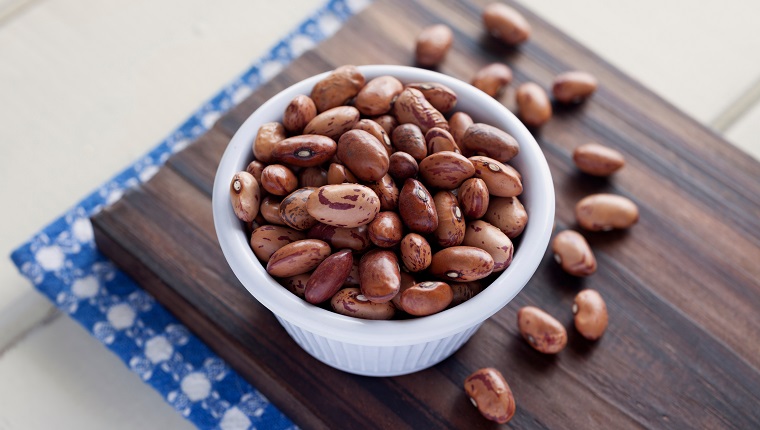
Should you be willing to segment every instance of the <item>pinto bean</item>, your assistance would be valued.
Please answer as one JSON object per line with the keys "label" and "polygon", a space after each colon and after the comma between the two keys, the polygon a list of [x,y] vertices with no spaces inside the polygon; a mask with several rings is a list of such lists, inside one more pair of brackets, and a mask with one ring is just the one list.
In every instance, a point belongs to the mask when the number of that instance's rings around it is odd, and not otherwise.
{"label": "pinto bean", "polygon": [[456,306],[472,298],[483,290],[482,282],[478,281],[472,281],[470,282],[455,282],[450,284],[453,292],[453,298],[450,307]]}
{"label": "pinto bean", "polygon": [[317,220],[310,215],[307,210],[307,204],[309,196],[318,188],[309,187],[299,189],[291,193],[281,201],[279,208],[281,218],[287,226],[299,231],[309,229],[317,223]]}
{"label": "pinto bean", "polygon": [[433,199],[429,192],[421,182],[410,178],[406,180],[399,196],[399,213],[406,226],[414,232],[425,234],[434,232],[438,225],[438,217]]}
{"label": "pinto bean", "polygon": [[455,189],[475,174],[476,170],[472,162],[460,154],[449,151],[433,153],[421,161],[419,165],[419,174],[423,181],[429,186],[447,190]]}
{"label": "pinto bean", "polygon": [[579,103],[585,100],[589,97],[596,91],[598,83],[595,77],[589,73],[581,71],[570,71],[559,74],[555,77],[552,87],[552,92],[555,99],[561,103]]}
{"label": "pinto bean", "polygon": [[450,151],[460,153],[460,149],[451,134],[446,130],[437,127],[433,127],[425,134],[425,138],[427,147],[427,153],[432,154],[444,151]]}
{"label": "pinto bean", "polygon": [[460,148],[460,150],[467,151],[462,142],[462,139],[467,129],[474,123],[471,117],[467,114],[463,112],[455,112],[449,120],[449,129],[455,141]]}
{"label": "pinto bean", "polygon": [[308,213],[322,223],[338,227],[351,228],[369,224],[379,211],[380,207],[379,199],[373,191],[365,186],[357,184],[339,184],[337,185],[328,185],[321,187],[315,192],[310,195],[307,204]]}
{"label": "pinto bean", "polygon": [[503,232],[496,227],[482,220],[476,220],[467,224],[467,226],[462,244],[466,246],[473,246],[484,250],[490,254],[494,261],[493,272],[499,272],[504,270],[511,264],[513,256],[514,248],[512,242]]}
{"label": "pinto bean", "polygon": [[522,43],[528,39],[532,30],[530,25],[524,17],[515,9],[504,4],[495,2],[490,4],[484,9],[482,17],[485,28],[493,37],[509,45],[516,45]]}
{"label": "pinto bean", "polygon": [[449,191],[439,191],[433,198],[438,216],[438,226],[434,233],[435,238],[440,246],[445,247],[460,245],[465,237],[465,222],[461,211],[458,205],[457,197]]}
{"label": "pinto bean", "polygon": [[447,308],[453,299],[453,293],[451,288],[448,284],[438,281],[426,281],[414,285],[403,292],[400,301],[402,310],[410,314],[416,316],[425,316],[437,313]]}
{"label": "pinto bean", "polygon": [[336,163],[331,163],[328,169],[327,176],[327,183],[332,185],[336,184],[349,183],[357,183],[358,179],[344,165]]}
{"label": "pinto bean", "polygon": [[330,253],[330,248],[328,244],[322,241],[313,239],[303,239],[285,245],[272,254],[267,264],[266,270],[270,275],[278,277],[289,277],[308,272],[314,270]]}
{"label": "pinto bean", "polygon": [[281,218],[279,209],[281,201],[277,198],[269,196],[263,199],[261,203],[260,209],[260,213],[267,222],[271,224],[285,225],[285,221]]}
{"label": "pinto bean", "polygon": [[431,248],[427,240],[422,236],[416,233],[408,233],[402,240],[400,246],[400,255],[405,268],[411,272],[419,272],[428,268],[432,260],[432,253]]}
{"label": "pinto bean", "polygon": [[472,79],[471,84],[492,97],[496,97],[503,92],[503,89],[511,82],[513,77],[512,70],[506,65],[502,63],[491,63],[478,70]]}
{"label": "pinto bean", "polygon": [[345,132],[352,129],[360,119],[360,113],[354,106],[338,106],[320,113],[305,126],[304,131],[304,135],[319,135],[326,136],[334,140],[338,139]]}
{"label": "pinto bean", "polygon": [[254,229],[251,235],[250,242],[252,250],[258,259],[264,263],[268,262],[272,254],[283,246],[296,241],[305,239],[305,234],[289,227],[273,225],[264,225]]}
{"label": "pinto bean", "polygon": [[585,173],[596,176],[609,176],[621,168],[625,165],[625,159],[621,153],[611,148],[595,143],[587,143],[576,148],[573,152],[573,160],[577,167]]}
{"label": "pinto bean", "polygon": [[572,310],[574,315],[574,324],[577,330],[588,340],[597,340],[603,335],[608,325],[608,314],[606,304],[600,294],[596,290],[586,289],[578,293],[575,298]]}
{"label": "pinto bean", "polygon": [[519,145],[515,138],[503,131],[495,127],[486,124],[476,123],[467,128],[461,140],[463,148],[468,154],[487,156],[503,163],[508,162],[519,153]]}
{"label": "pinto bean", "polygon": [[320,167],[308,167],[300,171],[298,175],[299,185],[301,187],[314,187],[318,188],[324,185],[327,185],[327,171]]}
{"label": "pinto bean", "polygon": [[417,125],[413,124],[403,124],[396,127],[392,134],[392,144],[396,150],[407,153],[413,157],[416,161],[420,161],[426,157],[428,153],[425,136]]}
{"label": "pinto bean", "polygon": [[318,223],[308,230],[307,237],[311,239],[318,239],[326,242],[336,249],[342,249],[347,248],[357,252],[362,252],[369,248],[371,242],[369,238],[368,227],[364,225],[352,228],[344,228]]}
{"label": "pinto bean", "polygon": [[365,84],[366,80],[362,73],[354,65],[345,65],[335,69],[329,75],[314,86],[311,93],[311,98],[314,102],[318,112],[324,112],[335,107],[343,105],[356,96]]}
{"label": "pinto bean", "polygon": [[281,123],[275,122],[269,122],[260,126],[252,148],[255,159],[260,161],[263,163],[269,163],[273,161],[272,156],[272,152],[280,141],[284,140],[287,136],[285,129]]}
{"label": "pinto bean", "polygon": [[590,231],[608,231],[614,229],[623,229],[628,228],[635,224],[639,218],[639,210],[635,203],[626,197],[612,194],[603,194],[594,194],[586,197],[577,203],[575,209],[576,220],[581,227]]}
{"label": "pinto bean", "polygon": [[389,163],[389,157],[384,147],[374,136],[362,130],[351,130],[344,133],[339,139],[337,155],[341,162],[348,167],[358,179],[365,181],[377,181],[387,174]]}
{"label": "pinto bean", "polygon": [[516,91],[516,100],[518,108],[518,115],[525,125],[532,127],[539,127],[548,121],[552,115],[552,108],[551,103],[544,89],[535,83],[529,82],[519,86]]}
{"label": "pinto bean", "polygon": [[565,327],[553,317],[544,311],[536,307],[531,306],[527,306],[520,309],[517,314],[518,324],[519,331],[525,340],[535,349],[540,352],[547,354],[555,354],[564,349],[567,343],[567,333]]}
{"label": "pinto bean", "polygon": [[389,167],[388,174],[397,181],[402,182],[409,178],[413,178],[417,175],[419,168],[417,161],[410,155],[408,153],[399,151],[392,154],[389,159]]}
{"label": "pinto bean", "polygon": [[501,373],[497,370],[493,368],[482,368],[469,375],[464,383],[465,391],[473,404],[486,419],[502,424],[507,423],[515,414],[516,406],[512,391]]}
{"label": "pinto bean", "polygon": [[315,103],[311,98],[305,95],[298,95],[287,106],[283,115],[283,124],[286,130],[292,134],[301,133],[306,125],[317,115],[317,109]]}
{"label": "pinto bean", "polygon": [[353,256],[351,250],[342,250],[331,255],[323,260],[317,267],[307,281],[304,292],[304,297],[307,302],[314,304],[319,304],[331,298],[339,290],[350,273],[353,262]]}
{"label": "pinto bean", "polygon": [[457,100],[457,95],[453,90],[443,84],[432,82],[426,82],[424,83],[415,83],[407,84],[406,87],[419,90],[435,109],[443,113],[446,113],[450,111],[456,106]]}
{"label": "pinto bean", "polygon": [[382,144],[389,156],[394,152],[390,137],[380,125],[374,121],[369,119],[361,119],[354,127],[354,129],[366,131],[372,135]]}
{"label": "pinto bean", "polygon": [[448,130],[448,123],[443,115],[431,105],[420,91],[412,88],[405,88],[399,95],[393,107],[393,112],[400,124],[404,124],[411,123],[417,125],[423,133],[427,133],[430,128],[437,127]]}
{"label": "pinto bean", "polygon": [[433,255],[431,264],[429,268],[431,274],[437,277],[448,281],[459,282],[466,282],[481,279],[491,274],[494,266],[494,261],[489,253],[479,248],[468,246],[454,246],[440,250]]}
{"label": "pinto bean", "polygon": [[523,189],[521,179],[521,175],[515,169],[496,160],[485,156],[474,156],[469,158],[475,168],[474,177],[482,179],[485,182],[490,194],[499,197],[513,197],[521,194]]}
{"label": "pinto bean", "polygon": [[391,136],[396,127],[399,125],[397,119],[392,115],[385,114],[387,115],[382,115],[377,117],[371,118],[376,122],[382,127],[389,136]]}
{"label": "pinto bean", "polygon": [[369,301],[362,293],[359,288],[344,288],[336,293],[331,300],[331,307],[336,313],[357,318],[375,320],[384,320],[391,319],[395,313],[395,308],[392,303],[377,303]]}
{"label": "pinto bean", "polygon": [[517,197],[495,197],[491,196],[489,201],[488,208],[483,218],[486,221],[497,227],[501,230],[511,239],[513,239],[522,233],[528,221],[528,216],[526,210]]}
{"label": "pinto bean", "polygon": [[425,28],[417,35],[415,56],[417,64],[424,67],[432,67],[437,65],[442,62],[449,50],[453,42],[453,32],[448,26],[441,24],[437,24]]}
{"label": "pinto bean", "polygon": [[552,242],[552,249],[555,259],[561,266],[564,271],[575,276],[585,277],[595,273],[597,267],[597,263],[592,250],[585,238],[578,232],[571,230],[564,230],[555,236]]}
{"label": "pinto bean", "polygon": [[287,195],[296,189],[298,185],[298,180],[294,173],[290,169],[283,165],[275,164],[271,164],[263,169],[262,174],[261,184],[264,189],[271,194],[279,196],[283,196]]}
{"label": "pinto bean", "polygon": [[378,181],[374,182],[370,182],[366,185],[375,192],[380,200],[380,209],[386,211],[397,210],[400,192],[393,179],[390,175],[387,174]]}
{"label": "pinto bean", "polygon": [[470,219],[479,219],[484,216],[488,209],[490,198],[488,189],[484,181],[478,178],[469,178],[459,188],[457,194],[459,205],[465,218]]}
{"label": "pinto bean", "polygon": [[398,292],[400,288],[400,275],[398,259],[395,253],[391,251],[379,249],[375,249],[370,251],[361,258],[359,265],[360,286],[362,294],[370,301],[377,303],[382,303],[389,302]]}
{"label": "pinto bean", "polygon": [[306,273],[297,275],[290,277],[280,278],[279,283],[289,291],[294,294],[301,298],[304,298],[304,291],[308,280],[312,273],[308,272]]}
{"label": "pinto bean", "polygon": [[363,114],[368,116],[381,115],[390,111],[393,101],[404,88],[403,84],[395,77],[386,75],[375,78],[366,83],[362,89],[358,93],[354,102],[354,106]]}
{"label": "pinto bean", "polygon": [[230,184],[230,197],[234,212],[239,219],[246,222],[250,222],[254,220],[259,212],[261,195],[258,182],[250,173],[243,171],[236,174],[233,178]]}
{"label": "pinto bean", "polygon": [[384,212],[380,212],[368,226],[369,237],[372,242],[376,245],[383,248],[387,248],[395,246],[402,240],[403,232],[403,225],[401,219],[396,212],[388,211]]}
{"label": "pinto bean", "polygon": [[294,136],[280,141],[271,152],[271,156],[274,161],[294,166],[303,167],[319,166],[329,160],[336,154],[337,146],[336,142],[329,137],[316,134]]}

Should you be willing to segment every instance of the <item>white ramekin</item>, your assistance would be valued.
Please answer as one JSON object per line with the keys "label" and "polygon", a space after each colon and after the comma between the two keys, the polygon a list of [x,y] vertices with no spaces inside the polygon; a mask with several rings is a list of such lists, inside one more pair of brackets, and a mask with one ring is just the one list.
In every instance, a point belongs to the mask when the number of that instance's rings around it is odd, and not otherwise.
{"label": "white ramekin", "polygon": [[433,71],[403,66],[375,65],[359,67],[367,80],[384,75],[392,75],[404,82],[439,82],[453,89],[459,97],[456,110],[467,112],[474,120],[501,128],[516,138],[520,145],[520,154],[509,162],[522,174],[524,191],[520,198],[528,213],[529,220],[511,264],[494,282],[471,300],[435,315],[415,319],[395,321],[368,321],[340,315],[312,305],[292,294],[271,278],[252,252],[242,224],[235,216],[229,198],[229,183],[236,172],[244,170],[252,158],[252,143],[261,124],[281,120],[285,108],[297,94],[310,94],[312,86],[327,74],[322,74],[304,80],[282,91],[260,106],[244,123],[233,137],[222,158],[215,179],[212,202],[215,227],[224,256],[238,279],[255,298],[273,313],[291,337],[305,350],[320,361],[343,371],[370,376],[391,376],[411,373],[434,365],[451,355],[471,337],[484,321],[507,304],[525,286],[536,270],[548,245],[553,223],[555,204],[553,184],[548,165],[535,139],[519,120],[501,104],[481,91],[459,80]]}

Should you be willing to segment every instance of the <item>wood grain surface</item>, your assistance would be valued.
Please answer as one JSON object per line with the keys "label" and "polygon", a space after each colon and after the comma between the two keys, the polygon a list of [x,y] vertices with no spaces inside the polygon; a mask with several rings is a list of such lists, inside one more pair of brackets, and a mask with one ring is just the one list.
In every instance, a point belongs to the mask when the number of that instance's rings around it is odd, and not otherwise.
{"label": "wood grain surface", "polygon": [[[463,379],[477,368],[491,366],[502,370],[512,388],[519,408],[510,425],[517,428],[760,428],[760,205],[760,165],[528,11],[521,9],[535,29],[530,41],[516,49],[503,47],[485,35],[479,18],[484,1],[426,1],[378,0],[330,39],[292,63],[283,72],[219,120],[214,128],[176,156],[149,182],[93,218],[98,246],[299,425],[305,428],[489,428],[497,426],[481,418],[463,393]],[[454,47],[438,70],[466,81],[482,66],[499,60],[512,66],[516,80],[499,100],[512,109],[515,86],[530,80],[548,88],[554,75],[570,69],[583,69],[599,77],[601,87],[588,103],[572,107],[555,106],[554,119],[534,133],[549,162],[557,195],[557,229],[576,228],[573,212],[574,203],[592,192],[611,192],[633,198],[641,210],[641,221],[627,232],[585,233],[599,261],[599,272],[583,280],[566,275],[547,254],[533,279],[515,300],[489,320],[461,350],[432,369],[391,379],[362,377],[339,372],[310,357],[292,341],[270,313],[249,295],[230,271],[219,248],[212,222],[210,195],[216,166],[231,136],[252,111],[278,91],[306,77],[346,64],[413,64],[414,38],[423,26],[442,22],[454,28]],[[523,342],[516,328],[516,309],[529,304],[543,308],[571,328],[573,296],[582,288],[596,288],[606,300],[611,318],[607,333],[596,344],[584,340],[574,329],[569,330],[569,347],[556,356],[542,356]],[[626,155],[627,167],[608,180],[579,174],[570,159],[573,148],[592,140],[613,147]]]}

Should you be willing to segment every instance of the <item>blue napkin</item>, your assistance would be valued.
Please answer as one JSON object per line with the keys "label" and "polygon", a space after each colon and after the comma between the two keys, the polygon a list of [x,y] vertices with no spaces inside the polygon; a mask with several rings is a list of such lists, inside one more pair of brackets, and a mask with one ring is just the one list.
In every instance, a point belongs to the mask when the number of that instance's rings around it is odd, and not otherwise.
{"label": "blue napkin", "polygon": [[199,108],[189,119],[146,155],[104,184],[13,252],[11,258],[22,274],[60,309],[81,324],[179,412],[199,428],[242,429],[289,429],[297,427],[251,385],[243,379],[154,299],[96,249],[89,217],[105,206],[119,199],[126,190],[147,181],[172,154],[181,150],[212,126],[215,120],[301,54],[335,32],[349,18],[367,4],[369,0],[331,0],[276,45],[247,71]]}

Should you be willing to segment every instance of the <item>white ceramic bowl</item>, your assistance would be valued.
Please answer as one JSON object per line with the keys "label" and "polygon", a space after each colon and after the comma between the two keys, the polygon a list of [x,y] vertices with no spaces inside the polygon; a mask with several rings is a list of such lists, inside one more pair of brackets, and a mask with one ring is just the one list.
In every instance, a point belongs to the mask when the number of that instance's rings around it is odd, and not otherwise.
{"label": "white ceramic bowl", "polygon": [[392,75],[404,82],[439,82],[453,89],[458,96],[457,110],[467,112],[474,120],[501,128],[516,138],[520,145],[520,154],[509,163],[522,173],[524,191],[520,198],[528,213],[529,220],[511,264],[494,282],[471,300],[440,313],[422,318],[394,321],[370,321],[340,315],[312,305],[292,294],[270,277],[251,250],[242,224],[235,216],[229,198],[229,183],[236,172],[244,170],[252,158],[251,146],[261,124],[281,120],[285,108],[297,94],[310,94],[312,86],[324,77],[326,73],[309,78],[284,90],[259,107],[244,123],[232,139],[222,158],[216,175],[213,192],[213,212],[216,231],[225,257],[236,276],[250,293],[273,313],[289,334],[303,349],[322,362],[343,371],[370,376],[390,376],[411,373],[431,366],[450,356],[470,338],[484,321],[507,304],[525,285],[535,272],[546,250],[552,229],[555,204],[553,184],[548,166],[541,150],[532,135],[516,117],[497,101],[466,83],[436,72],[404,66],[376,65],[358,67],[368,80],[383,75]]}

